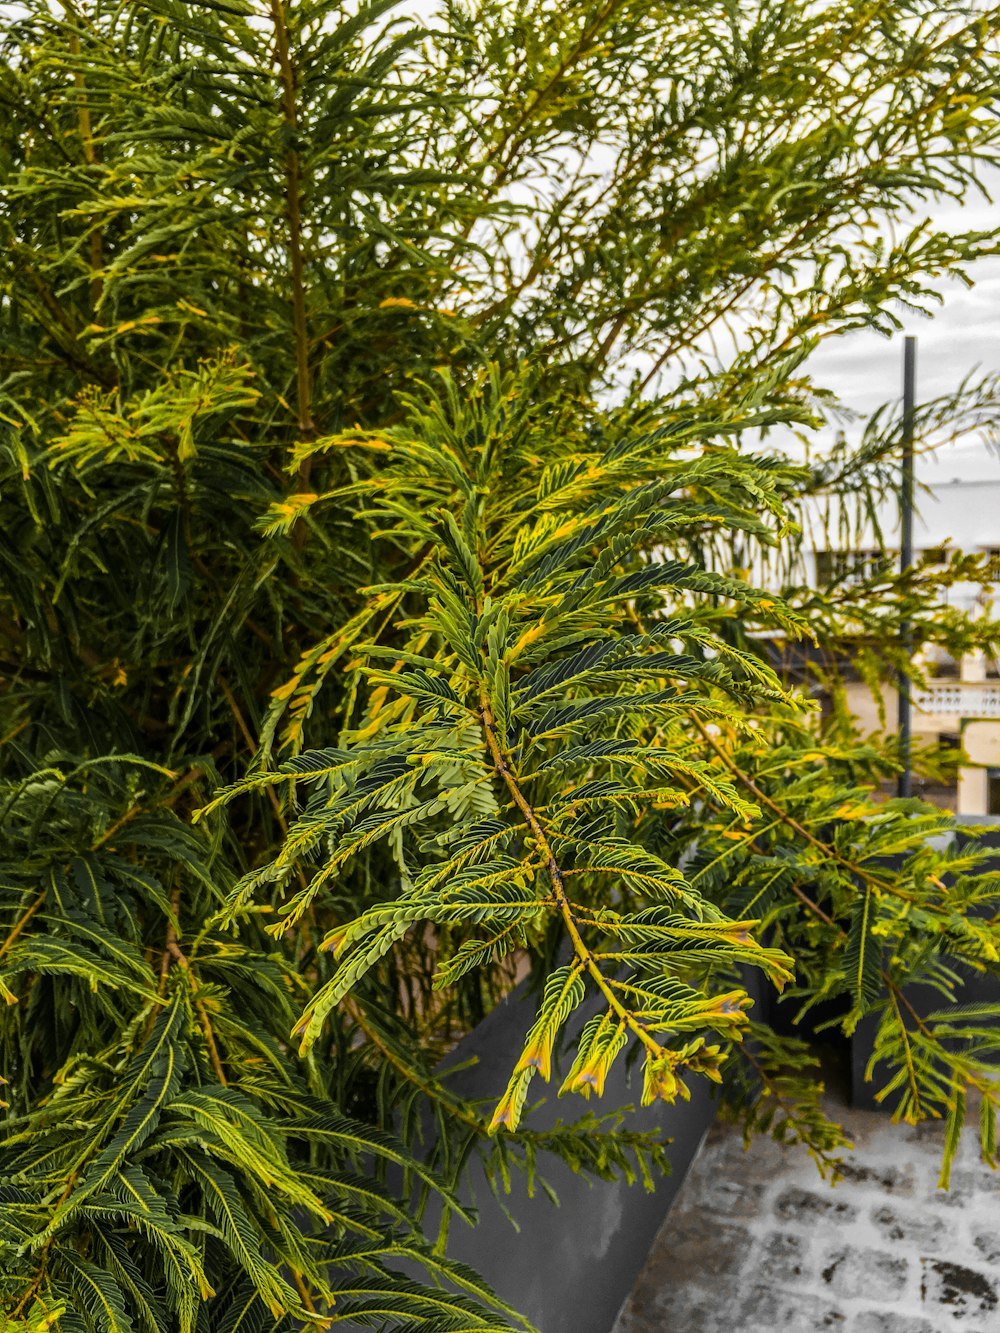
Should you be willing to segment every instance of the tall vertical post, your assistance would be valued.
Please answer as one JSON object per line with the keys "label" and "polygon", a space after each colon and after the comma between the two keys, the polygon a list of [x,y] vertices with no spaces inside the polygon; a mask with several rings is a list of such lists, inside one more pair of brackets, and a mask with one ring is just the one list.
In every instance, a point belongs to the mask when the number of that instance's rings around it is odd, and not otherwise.
{"label": "tall vertical post", "polygon": [[[901,487],[900,492],[900,517],[901,531],[900,572],[904,574],[913,566],[914,430],[916,375],[916,338],[908,335],[904,342]],[[912,796],[911,737],[911,684],[905,669],[898,672],[898,738],[901,767],[897,785],[898,797]],[[904,661],[909,662],[913,652],[913,637],[911,624],[908,619],[901,623],[901,648]]]}

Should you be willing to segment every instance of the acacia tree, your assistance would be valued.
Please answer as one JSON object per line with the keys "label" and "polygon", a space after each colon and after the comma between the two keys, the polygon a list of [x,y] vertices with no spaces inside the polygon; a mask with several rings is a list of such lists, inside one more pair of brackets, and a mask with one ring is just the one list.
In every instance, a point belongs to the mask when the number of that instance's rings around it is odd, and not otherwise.
{"label": "acacia tree", "polygon": [[[920,304],[996,247],[996,234],[945,234],[918,212],[973,188],[996,154],[997,9],[893,0],[865,4],[447,3],[422,25],[391,5],[279,0],[29,2],[3,37],[0,639],[4,809],[2,1060],[9,1110],[2,1141],[0,1304],[12,1328],[229,1330],[357,1320],[400,1329],[507,1327],[517,1318],[409,1226],[384,1178],[390,1162],[458,1215],[457,1178],[471,1150],[501,1179],[554,1153],[601,1176],[664,1166],[656,1138],[591,1114],[543,1133],[521,1118],[530,1081],[559,1065],[560,1032],[589,989],[603,1001],[560,1069],[563,1090],[596,1095],[628,1046],[642,1057],[642,1100],[675,1099],[695,1077],[718,1080],[749,1125],[802,1141],[824,1162],[838,1146],[804,1047],[747,1018],[746,967],[812,1002],[840,995],[847,1028],[875,1009],[880,1083],[908,1119],[946,1112],[952,1153],[970,1088],[981,1094],[983,1151],[995,1152],[992,1011],[956,1008],[952,965],[997,966],[996,888],[975,842],[934,850],[950,819],[920,803],[873,803],[871,775],[892,772],[891,744],[857,739],[783,680],[768,644],[810,636],[833,665],[846,645],[892,666],[897,625],[954,650],[994,643],[991,624],[938,613],[943,584],[989,574],[972,556],[843,591],[802,586],[795,523],[818,496],[871,500],[891,476],[892,418],[813,466],[796,466],[766,443],[769,430],[815,431],[830,403],[805,363],[817,341],[863,325],[893,330],[899,302]],[[528,969],[539,1013],[491,1122],[434,1075],[436,1060]],[[992,419],[996,386],[989,379],[923,414],[930,423]],[[429,1112],[437,1139],[421,1164],[401,1144]],[[941,1008],[918,1014],[906,988],[919,979],[939,987]],[[400,1276],[396,1261],[423,1264],[429,1281]]]}

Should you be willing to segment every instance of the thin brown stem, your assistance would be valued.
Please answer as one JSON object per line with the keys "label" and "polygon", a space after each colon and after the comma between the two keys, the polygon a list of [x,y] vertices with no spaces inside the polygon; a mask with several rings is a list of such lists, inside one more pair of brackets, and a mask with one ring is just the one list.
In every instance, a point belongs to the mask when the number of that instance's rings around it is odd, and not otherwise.
{"label": "thin brown stem", "polygon": [[620,1001],[603,975],[598,962],[582,938],[565,886],[563,875],[544,830],[535,811],[522,792],[516,777],[509,766],[497,738],[496,721],[484,687],[480,696],[482,720],[488,747],[497,773],[502,779],[536,842],[552,886],[552,895],[571,941],[580,967],[590,975],[619,1021],[632,1032],[655,1058],[663,1058],[664,1050]]}
{"label": "thin brown stem", "polygon": [[[137,802],[112,823],[104,833],[97,838],[91,846],[91,850],[95,851],[109,843],[129,823],[149,808],[141,802]],[[172,808],[187,789],[206,774],[200,766],[194,766],[178,779],[168,795],[161,802],[156,802],[154,808]]]}
{"label": "thin brown stem", "polygon": [[423,1078],[414,1067],[401,1058],[381,1036],[373,1025],[368,1022],[360,1005],[349,999],[345,1003],[345,1008],[360,1029],[386,1060],[403,1078],[433,1100],[439,1100],[447,1106],[448,1114],[484,1136],[488,1132],[486,1123],[468,1112],[440,1084]]}
{"label": "thin brown stem", "polygon": [[220,1084],[226,1086],[227,1080],[208,1013],[203,1001],[198,994],[199,982],[191,967],[190,961],[181,949],[178,942],[177,927],[180,911],[180,887],[176,882],[171,892],[171,904],[172,914],[168,922],[161,965],[158,991],[161,997],[159,1004],[155,1005],[145,1035],[149,1033],[158,1008],[162,1006],[162,998],[171,962],[176,962],[182,969],[187,979],[213,1069]]}
{"label": "thin brown stem", "polygon": [[30,921],[44,903],[47,891],[43,890],[36,898],[13,927],[0,947],[0,959],[6,954],[16,941]]}
{"label": "thin brown stem", "polygon": [[[285,204],[292,287],[292,310],[296,365],[297,428],[303,437],[310,438],[315,434],[315,424],[312,417],[306,289],[304,261],[302,210],[303,196],[300,155],[297,147],[298,121],[295,69],[291,58],[285,0],[271,0],[270,10],[274,28],[276,52],[282,87],[282,109],[288,142],[284,164],[286,187]],[[308,480],[309,462],[307,458],[300,469],[300,482]]]}
{"label": "thin brown stem", "polygon": [[760,788],[749,775],[745,773],[715,740],[698,718],[692,716],[692,722],[705,741],[734,777],[763,805],[783,823],[809,844],[874,888],[909,902],[914,901],[914,896],[888,881],[874,875],[862,866],[841,855],[835,848],[815,836]]}
{"label": "thin brown stem", "polygon": [[[44,1244],[39,1255],[37,1272],[12,1313],[14,1319],[26,1309],[30,1301],[38,1295],[45,1278],[49,1253],[56,1239],[52,1234]],[[55,1202],[53,1212],[70,1196],[78,1178],[79,1170],[75,1169],[70,1172],[63,1189]]]}
{"label": "thin brown stem", "polygon": [[193,999],[213,1069],[220,1084],[227,1086],[227,1080],[216,1042],[213,1028],[203,1001],[198,995],[199,983],[191,968],[190,962],[180,948],[172,927],[168,931],[166,950],[171,958],[181,967],[188,979]]}
{"label": "thin brown stem", "polygon": [[[78,67],[73,74],[77,96],[77,107],[78,123],[83,154],[88,167],[94,167],[98,160],[94,140],[90,111],[86,98],[86,83],[82,70]],[[95,225],[91,229],[89,236],[90,259],[92,272],[90,287],[92,307],[97,311],[103,291],[103,244],[101,228]],[[68,39],[72,57],[78,62],[81,54],[79,35],[73,31]]]}
{"label": "thin brown stem", "polygon": [[[256,752],[257,745],[234,695],[226,679],[218,672],[216,679],[243,739],[251,755]],[[288,830],[287,822],[281,810],[280,804],[272,787],[268,787],[267,791],[275,816],[283,835],[287,836]]]}
{"label": "thin brown stem", "polygon": [[[749,1044],[744,1043],[739,1046],[739,1054],[752,1068],[774,1101],[784,1111],[788,1124],[795,1125],[794,1109],[782,1095],[780,1089],[754,1054]],[[828,1167],[836,1174],[838,1167],[838,1160],[812,1145],[799,1133],[799,1140],[821,1168]]]}
{"label": "thin brown stem", "polygon": [[900,1009],[901,993],[897,987],[890,986],[889,997],[895,1011],[901,1033],[908,1080],[913,1101],[913,1114],[918,1117],[922,1116],[922,1108],[920,1098],[920,1091],[910,1043]]}
{"label": "thin brown stem", "polygon": [[293,1281],[297,1291],[306,1309],[312,1314],[316,1314],[316,1307],[314,1302],[300,1272],[293,1270],[292,1275]]}

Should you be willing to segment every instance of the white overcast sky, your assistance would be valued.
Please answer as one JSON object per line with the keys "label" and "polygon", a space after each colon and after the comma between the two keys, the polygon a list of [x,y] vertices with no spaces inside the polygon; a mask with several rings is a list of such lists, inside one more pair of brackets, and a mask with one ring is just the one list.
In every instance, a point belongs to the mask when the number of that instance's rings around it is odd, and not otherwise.
{"label": "white overcast sky", "polygon": [[[903,341],[905,334],[917,337],[917,397],[922,401],[954,391],[971,371],[1000,372],[1000,258],[984,260],[969,271],[974,287],[954,282],[941,287],[943,303],[930,318],[899,310],[905,329],[890,339],[862,330],[824,344],[810,361],[818,380],[837,393],[847,406],[867,415],[882,403],[901,396]],[[937,458],[924,460],[920,470],[927,482],[949,482],[952,477],[1000,479],[1000,459],[980,440],[972,439],[943,448]],[[985,230],[1000,225],[1000,204],[977,197],[962,204],[950,203],[931,215],[935,223],[950,230]],[[993,184],[993,192],[1000,200],[1000,175]],[[997,514],[997,532],[1000,537],[1000,518]]]}

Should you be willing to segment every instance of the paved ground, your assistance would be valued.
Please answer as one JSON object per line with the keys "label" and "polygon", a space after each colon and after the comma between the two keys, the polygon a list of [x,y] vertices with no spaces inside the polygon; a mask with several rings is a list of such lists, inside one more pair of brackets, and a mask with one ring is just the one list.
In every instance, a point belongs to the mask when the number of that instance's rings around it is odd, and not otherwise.
{"label": "paved ground", "polygon": [[966,1131],[949,1192],[936,1190],[942,1132],[938,1126],[913,1129],[890,1125],[887,1115],[836,1108],[856,1146],[846,1157],[845,1178],[833,1189],[822,1181],[808,1156],[761,1138],[745,1154],[738,1131],[717,1126],[709,1136],[617,1322],[614,1333],[859,1333],[1000,1333],[1000,1177],[979,1161],[973,1128]]}

